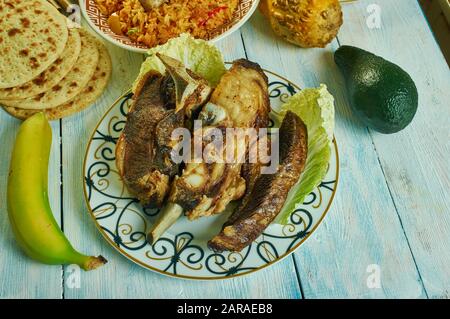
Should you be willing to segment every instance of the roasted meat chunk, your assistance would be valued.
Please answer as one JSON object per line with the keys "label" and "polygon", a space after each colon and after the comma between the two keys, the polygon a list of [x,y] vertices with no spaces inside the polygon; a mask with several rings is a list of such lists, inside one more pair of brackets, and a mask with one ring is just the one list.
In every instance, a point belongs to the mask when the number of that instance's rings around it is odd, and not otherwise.
{"label": "roasted meat chunk", "polygon": [[178,61],[164,55],[157,55],[168,71],[166,76],[152,70],[142,77],[135,90],[134,101],[128,113],[125,127],[118,141],[116,148],[116,164],[120,175],[129,191],[138,198],[143,205],[149,207],[161,207],[170,189],[170,184],[174,176],[179,173],[179,163],[172,160],[172,152],[178,141],[172,139],[172,133],[175,129],[188,127],[191,113],[202,106],[207,101],[212,90],[208,85],[207,81],[197,75]]}
{"label": "roasted meat chunk", "polygon": [[[241,175],[242,162],[237,159],[232,163],[227,161],[223,162],[192,161],[187,163],[181,175],[176,177],[172,184],[168,203],[149,232],[147,237],[149,242],[153,243],[184,213],[191,221],[200,217],[221,213],[231,201],[240,199],[245,193],[246,185],[245,179]],[[224,132],[228,128],[264,128],[268,126],[270,108],[267,77],[259,65],[243,59],[234,62],[231,68],[222,77],[218,85],[213,92],[209,101],[201,110],[198,117],[202,122],[201,130],[205,132],[217,130]],[[245,155],[247,142],[242,143],[233,143],[235,152]]]}
{"label": "roasted meat chunk", "polygon": [[[265,74],[257,64],[244,60],[236,60],[230,70],[222,77],[219,84],[213,93],[209,102],[204,107],[199,116],[204,124],[203,131],[210,129],[220,129],[225,137],[225,128],[255,128],[267,126],[270,107],[268,93],[268,81]],[[188,218],[192,220],[204,216],[208,216],[222,212],[231,201],[241,198],[245,190],[245,181],[240,175],[242,162],[236,161],[236,163],[188,163],[181,176],[176,178],[173,184],[169,201],[178,204],[183,207]]]}
{"label": "roasted meat chunk", "polygon": [[286,115],[281,125],[279,133],[280,160],[278,171],[274,174],[270,174],[260,175],[255,181],[250,194],[244,204],[238,207],[225,224],[221,232],[208,243],[209,247],[216,251],[240,251],[254,241],[269,225],[274,220],[281,210],[284,204],[290,190],[298,180],[305,166],[307,154],[307,130],[305,125],[297,115],[289,111]]}

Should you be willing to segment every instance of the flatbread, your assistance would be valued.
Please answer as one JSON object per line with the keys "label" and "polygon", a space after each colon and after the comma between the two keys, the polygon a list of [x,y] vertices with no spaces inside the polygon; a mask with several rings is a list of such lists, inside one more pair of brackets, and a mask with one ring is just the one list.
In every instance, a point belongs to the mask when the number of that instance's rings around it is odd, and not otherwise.
{"label": "flatbread", "polygon": [[27,109],[46,109],[56,107],[65,103],[73,99],[85,87],[92,76],[98,63],[99,53],[97,47],[97,39],[84,30],[80,30],[81,41],[82,45],[80,54],[74,66],[63,80],[49,90],[38,95],[26,99],[18,100],[0,100],[1,105]]}
{"label": "flatbread", "polygon": [[0,54],[2,61],[0,64],[0,88],[5,88],[19,86],[31,80],[36,77],[50,66],[62,53],[66,45],[68,38],[68,32],[66,18],[54,7],[44,0],[0,0]]}
{"label": "flatbread", "polygon": [[11,99],[23,99],[37,95],[50,89],[59,83],[68,73],[73,67],[79,56],[81,48],[81,41],[79,33],[77,29],[70,29],[68,41],[62,54],[51,66],[40,74],[35,78],[19,86],[12,88],[0,89],[0,99],[10,100]]}
{"label": "flatbread", "polygon": [[99,62],[95,72],[88,84],[80,94],[70,102],[52,109],[38,110],[29,110],[10,107],[4,107],[5,111],[15,117],[23,120],[39,112],[43,111],[49,120],[55,120],[72,115],[81,111],[91,105],[101,96],[109,81],[112,69],[111,59],[107,49],[102,43],[98,42],[99,54]]}

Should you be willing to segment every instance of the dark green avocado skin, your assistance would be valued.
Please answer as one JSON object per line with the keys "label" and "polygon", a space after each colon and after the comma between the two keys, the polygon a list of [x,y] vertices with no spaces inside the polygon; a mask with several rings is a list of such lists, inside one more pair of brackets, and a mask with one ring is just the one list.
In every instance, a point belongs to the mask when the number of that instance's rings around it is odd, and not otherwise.
{"label": "dark green avocado skin", "polygon": [[382,133],[389,134],[400,131],[410,124],[416,113],[418,106],[418,92],[415,83],[407,73],[397,65],[371,53],[355,47],[349,46],[341,46],[335,53],[334,58],[346,81],[346,85],[350,104],[353,111],[360,120],[368,126]]}

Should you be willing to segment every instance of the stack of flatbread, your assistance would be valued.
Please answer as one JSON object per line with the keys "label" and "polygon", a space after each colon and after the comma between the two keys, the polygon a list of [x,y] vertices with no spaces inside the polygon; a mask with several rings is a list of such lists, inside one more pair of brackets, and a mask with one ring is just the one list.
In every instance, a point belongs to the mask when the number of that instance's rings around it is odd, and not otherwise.
{"label": "stack of flatbread", "polygon": [[93,104],[106,88],[112,69],[110,56],[106,48],[99,40],[83,29],[68,29],[66,17],[59,13],[57,9],[44,0],[1,0],[0,6],[0,105],[10,114],[22,120],[38,112],[44,112],[52,120],[68,116],[78,112]]}

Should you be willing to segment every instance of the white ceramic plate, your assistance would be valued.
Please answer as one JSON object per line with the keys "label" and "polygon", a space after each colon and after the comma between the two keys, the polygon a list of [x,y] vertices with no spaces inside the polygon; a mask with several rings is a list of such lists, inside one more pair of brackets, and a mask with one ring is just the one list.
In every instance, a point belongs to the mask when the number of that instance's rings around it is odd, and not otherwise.
{"label": "white ceramic plate", "polygon": [[[89,211],[99,230],[111,245],[128,258],[141,266],[166,275],[182,278],[206,280],[229,278],[250,273],[259,270],[280,260],[290,254],[304,242],[318,226],[330,208],[338,184],[339,166],[337,143],[333,142],[331,159],[328,172],[322,183],[307,197],[304,203],[298,205],[291,215],[289,224],[283,225],[271,224],[255,242],[240,253],[227,252],[215,253],[207,248],[207,241],[219,232],[227,217],[225,214],[204,218],[190,222],[184,217],[171,227],[155,245],[151,246],[145,240],[146,234],[159,212],[158,210],[144,210],[138,202],[128,193],[120,179],[115,164],[115,144],[125,124],[127,111],[131,103],[131,92],[118,99],[107,112],[97,126],[89,142],[84,161],[84,191]],[[298,86],[271,72],[265,71],[269,78],[272,109],[276,109],[289,97],[299,90]]]}
{"label": "white ceramic plate", "polygon": [[[93,29],[106,40],[122,48],[139,53],[146,53],[149,48],[144,45],[136,43],[125,35],[123,37],[112,32],[107,22],[107,17],[101,14],[94,0],[81,0],[79,1],[83,15]],[[233,17],[233,20],[212,32],[210,40],[213,43],[222,39],[239,29],[251,16],[258,6],[259,0],[241,0]]]}

